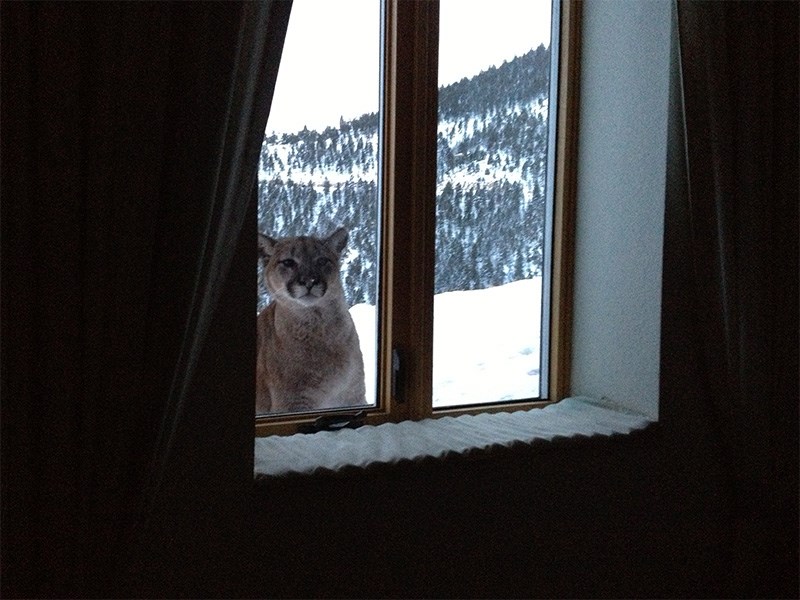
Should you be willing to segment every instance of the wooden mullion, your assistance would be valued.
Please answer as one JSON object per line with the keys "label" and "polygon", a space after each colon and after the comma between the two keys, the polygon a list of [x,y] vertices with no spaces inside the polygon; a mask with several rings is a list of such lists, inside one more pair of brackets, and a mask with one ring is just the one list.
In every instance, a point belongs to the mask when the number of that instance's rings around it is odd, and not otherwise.
{"label": "wooden mullion", "polygon": [[391,92],[393,103],[389,108],[390,144],[394,159],[386,166],[390,173],[388,190],[391,195],[386,204],[392,209],[391,238],[391,292],[390,316],[391,340],[384,347],[384,354],[397,348],[402,362],[400,394],[392,399],[392,419],[417,419],[430,416],[432,392],[432,352],[435,227],[436,162],[436,131],[438,120],[438,2],[431,0],[412,2],[392,0],[389,7],[396,20],[395,56],[389,62],[393,72]]}
{"label": "wooden mullion", "polygon": [[550,355],[550,374],[548,395],[551,401],[559,401],[570,394],[572,340],[574,259],[575,209],[577,190],[578,110],[580,71],[580,20],[582,9],[582,0],[563,0],[561,7],[556,152],[556,164],[553,231],[553,250],[551,286]]}

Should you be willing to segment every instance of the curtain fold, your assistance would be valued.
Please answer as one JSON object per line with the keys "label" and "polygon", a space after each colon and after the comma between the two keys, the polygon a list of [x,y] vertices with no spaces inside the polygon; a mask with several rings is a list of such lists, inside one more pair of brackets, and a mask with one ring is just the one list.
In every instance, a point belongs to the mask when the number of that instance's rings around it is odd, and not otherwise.
{"label": "curtain fold", "polygon": [[226,278],[252,196],[260,150],[292,2],[2,3],[2,330],[3,590],[7,596],[105,596],[111,594],[133,529],[156,495],[205,336]]}
{"label": "curtain fold", "polygon": [[785,2],[706,2],[689,0],[677,2],[683,96],[687,182],[684,198],[689,221],[689,248],[693,273],[688,274],[694,292],[705,395],[702,399],[715,421],[716,442],[722,450],[735,522],[734,540],[736,560],[732,589],[746,596],[768,594],[770,580],[782,580],[775,573],[790,573],[793,551],[775,540],[792,540],[785,532],[796,530],[798,381],[798,43],[798,4]]}
{"label": "curtain fold", "polygon": [[[230,59],[230,80],[224,89],[228,95],[220,109],[220,124],[210,176],[211,202],[208,207],[194,281],[176,365],[170,368],[172,375],[164,414],[154,455],[150,493],[155,494],[173,443],[173,437],[200,352],[228,271],[255,187],[258,161],[288,20],[291,3],[283,1],[263,4],[244,3],[236,31],[231,31],[231,39],[237,35]],[[181,245],[168,238],[166,254],[171,257],[182,254]],[[172,231],[171,226],[165,225],[164,231]],[[166,282],[166,287],[171,289],[171,282]],[[191,154],[192,148],[183,148]]]}

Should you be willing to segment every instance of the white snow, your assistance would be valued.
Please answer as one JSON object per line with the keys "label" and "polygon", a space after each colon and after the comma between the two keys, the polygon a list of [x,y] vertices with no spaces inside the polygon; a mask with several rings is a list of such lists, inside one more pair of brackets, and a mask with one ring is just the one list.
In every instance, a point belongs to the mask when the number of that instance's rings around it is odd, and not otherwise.
{"label": "white snow", "polygon": [[[542,283],[541,276],[483,290],[450,292],[434,296],[434,334],[433,407],[439,407],[533,398],[539,394],[541,301]],[[351,312],[359,334],[364,361],[368,402],[375,402],[377,357],[375,306],[361,304],[352,307]]]}

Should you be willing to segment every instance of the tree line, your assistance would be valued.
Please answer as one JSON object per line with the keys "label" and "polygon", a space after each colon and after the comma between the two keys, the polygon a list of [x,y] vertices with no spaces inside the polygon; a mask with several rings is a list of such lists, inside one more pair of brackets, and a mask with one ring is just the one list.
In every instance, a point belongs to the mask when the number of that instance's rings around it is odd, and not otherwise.
{"label": "tree line", "polygon": [[[549,51],[542,46],[523,56],[440,89],[439,126],[437,146],[436,257],[435,292],[485,288],[541,274],[542,265],[547,147],[547,95],[549,76]],[[349,303],[375,303],[377,295],[379,196],[377,181],[378,141],[378,116],[370,113],[319,132],[305,128],[297,133],[266,136],[262,145],[259,184],[258,226],[261,231],[276,237],[308,234],[327,235],[339,226],[347,227],[350,234],[341,274]],[[260,305],[267,301],[265,289],[260,288]]]}

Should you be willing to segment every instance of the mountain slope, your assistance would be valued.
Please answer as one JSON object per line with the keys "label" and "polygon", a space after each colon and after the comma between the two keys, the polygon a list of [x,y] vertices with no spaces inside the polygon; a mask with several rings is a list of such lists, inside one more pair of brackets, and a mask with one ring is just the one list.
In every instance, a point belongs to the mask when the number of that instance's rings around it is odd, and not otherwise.
{"label": "mountain slope", "polygon": [[[485,288],[541,274],[544,218],[544,193],[546,180],[549,50],[542,46],[524,55],[440,89],[437,161],[436,292]],[[275,237],[314,233],[324,235],[343,224],[351,234],[343,266],[343,279],[350,304],[375,303],[377,274],[378,174],[378,115],[370,113],[319,132],[305,128],[298,133],[266,136],[260,153],[258,229]],[[263,287],[260,293],[262,306],[267,300]]]}

